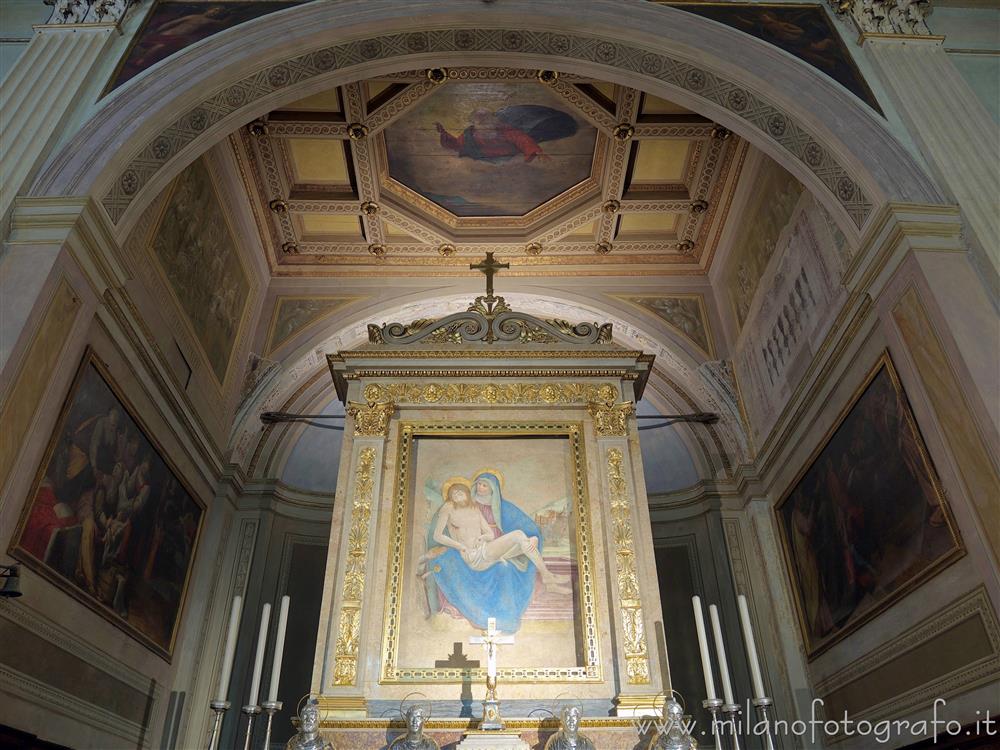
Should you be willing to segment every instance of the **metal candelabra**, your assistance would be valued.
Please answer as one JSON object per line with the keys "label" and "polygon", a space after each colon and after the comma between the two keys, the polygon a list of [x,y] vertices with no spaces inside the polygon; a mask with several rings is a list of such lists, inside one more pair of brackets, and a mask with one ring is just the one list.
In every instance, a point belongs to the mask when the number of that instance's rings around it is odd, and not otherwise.
{"label": "metal candelabra", "polygon": [[771,720],[769,714],[769,710],[773,704],[772,698],[763,696],[752,701],[758,714],[760,720],[764,725],[765,732],[764,735],[764,742],[765,750],[775,750],[775,745],[772,737],[771,728]]}
{"label": "metal candelabra", "polygon": [[740,708],[739,704],[734,703],[732,704],[724,704],[721,711],[727,716],[723,723],[729,725],[730,729],[731,744],[732,750],[741,750],[739,738],[739,726],[738,717],[740,712]]}
{"label": "metal candelabra", "polygon": [[214,713],[213,727],[209,746],[209,750],[217,750],[220,737],[221,727],[225,711],[229,709],[231,704],[227,701],[223,701],[211,700],[210,706]]}
{"label": "metal candelabra", "polygon": [[716,750],[722,750],[721,731],[721,726],[718,719],[718,715],[723,705],[723,701],[719,699],[707,699],[702,702],[703,707],[711,713],[712,718],[711,725],[711,729],[713,736]]}
{"label": "metal candelabra", "polygon": [[270,747],[270,740],[272,728],[272,722],[275,714],[281,710],[283,705],[281,701],[265,701],[260,706],[267,715],[265,738],[264,745],[265,750]]}
{"label": "metal candelabra", "polygon": [[244,745],[244,750],[250,750],[251,745],[252,733],[256,717],[263,711],[260,705],[247,705],[242,707],[242,712],[247,715],[248,719]]}

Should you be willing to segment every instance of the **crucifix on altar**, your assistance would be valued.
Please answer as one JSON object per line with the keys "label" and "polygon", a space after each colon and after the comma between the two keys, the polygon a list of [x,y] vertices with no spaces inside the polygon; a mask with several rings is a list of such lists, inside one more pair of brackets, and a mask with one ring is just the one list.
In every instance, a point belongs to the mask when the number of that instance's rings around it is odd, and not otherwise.
{"label": "crucifix on altar", "polygon": [[495,261],[493,251],[487,251],[485,260],[476,264],[470,264],[470,270],[477,270],[482,272],[486,277],[487,286],[486,290],[488,298],[493,299],[493,281],[494,277],[499,270],[511,268],[509,263],[500,263]]}
{"label": "crucifix on altar", "polygon": [[497,675],[497,646],[514,644],[514,637],[509,635],[503,637],[496,627],[496,618],[490,617],[487,624],[487,629],[482,636],[472,636],[469,640],[471,644],[481,644],[485,647],[487,658],[487,690],[486,697],[483,702],[484,710],[483,718],[480,728],[486,730],[502,730],[504,727],[499,708],[499,702],[496,695]]}

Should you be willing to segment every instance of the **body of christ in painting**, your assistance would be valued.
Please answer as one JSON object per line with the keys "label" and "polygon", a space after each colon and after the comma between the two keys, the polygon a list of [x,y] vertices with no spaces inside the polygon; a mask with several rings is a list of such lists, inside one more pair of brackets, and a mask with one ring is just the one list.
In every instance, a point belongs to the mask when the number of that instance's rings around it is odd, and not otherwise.
{"label": "body of christ in painting", "polygon": [[464,618],[477,628],[485,628],[489,617],[496,617],[498,629],[508,633],[516,632],[535,591],[536,576],[551,593],[567,594],[572,592],[570,582],[552,573],[542,557],[542,534],[537,524],[514,503],[503,497],[501,473],[494,469],[479,471],[471,483],[461,477],[453,477],[442,484],[441,505],[433,515],[427,533],[428,552],[419,559],[418,573],[424,579],[432,612],[441,611]]}

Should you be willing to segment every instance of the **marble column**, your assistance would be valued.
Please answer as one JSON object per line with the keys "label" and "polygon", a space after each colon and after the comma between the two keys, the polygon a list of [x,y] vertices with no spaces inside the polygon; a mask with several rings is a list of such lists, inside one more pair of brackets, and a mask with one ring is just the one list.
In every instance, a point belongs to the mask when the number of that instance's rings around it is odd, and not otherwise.
{"label": "marble column", "polygon": [[5,145],[0,152],[0,218],[6,219],[17,194],[23,191],[38,169],[58,136],[101,56],[111,43],[131,0],[54,0],[52,13],[47,23],[35,26],[35,36],[0,85],[0,108],[5,114],[0,123],[0,141]]}
{"label": "marble column", "polygon": [[859,41],[874,64],[899,115],[932,172],[959,205],[971,234],[981,272],[994,279],[1000,267],[1000,213],[996,210],[1000,196],[1000,174],[996,171],[1000,158],[1000,129],[950,60],[943,47],[944,37],[931,35],[925,19],[931,8],[929,0],[847,0],[838,4],[838,10],[851,17],[860,34]]}

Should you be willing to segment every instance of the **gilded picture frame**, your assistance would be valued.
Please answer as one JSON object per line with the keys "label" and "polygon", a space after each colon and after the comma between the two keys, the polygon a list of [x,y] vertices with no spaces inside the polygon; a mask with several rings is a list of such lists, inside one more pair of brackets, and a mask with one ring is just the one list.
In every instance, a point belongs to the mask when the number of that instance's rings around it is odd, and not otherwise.
{"label": "gilded picture frame", "polygon": [[[106,364],[88,346],[67,393],[9,545],[8,554],[170,663],[184,610],[207,507],[192,490],[112,378]],[[93,432],[99,429],[104,414],[117,410],[116,427],[107,431],[117,439],[108,441],[108,460],[121,465],[105,476],[88,458],[94,451]],[[118,477],[116,490],[100,494],[102,476],[111,486]]]}
{"label": "gilded picture frame", "polygon": [[[420,536],[412,529],[416,506],[417,446],[420,440],[437,438],[467,440],[471,450],[478,440],[553,438],[564,441],[570,489],[568,501],[572,505],[574,566],[573,607],[577,654],[574,665],[542,666],[505,666],[501,653],[499,679],[505,683],[597,683],[603,681],[603,670],[600,656],[599,595],[594,566],[595,547],[593,541],[582,422],[490,422],[451,423],[415,421],[402,423],[399,428],[392,504],[379,684],[416,683],[460,683],[466,680],[485,680],[485,667],[433,666],[415,666],[400,664],[401,616],[404,610],[404,580],[418,573],[413,564],[412,541]],[[477,455],[471,462],[477,465],[482,459]],[[472,625],[465,623],[471,634],[476,634]]]}
{"label": "gilded picture frame", "polygon": [[883,352],[776,505],[774,511],[797,618],[808,660],[813,660],[923,584],[965,554],[965,548],[936,471],[888,350]]}

